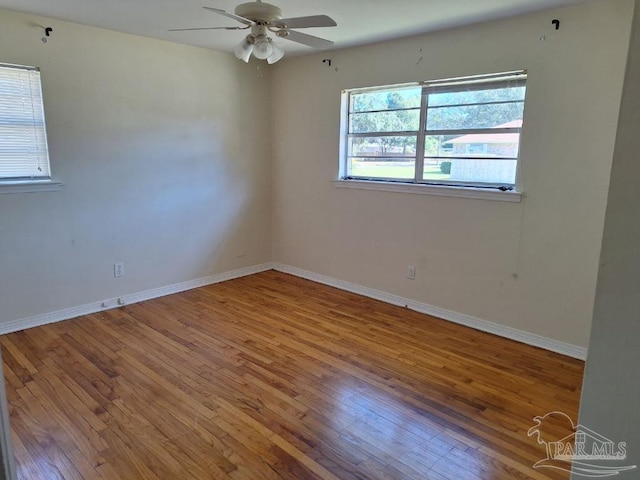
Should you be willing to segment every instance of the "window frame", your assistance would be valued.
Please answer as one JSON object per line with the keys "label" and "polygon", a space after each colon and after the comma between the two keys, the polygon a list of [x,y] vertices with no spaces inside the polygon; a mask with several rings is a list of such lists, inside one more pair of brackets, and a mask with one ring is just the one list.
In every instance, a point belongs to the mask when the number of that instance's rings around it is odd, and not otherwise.
{"label": "window frame", "polygon": [[[393,191],[401,191],[396,186],[409,186],[436,187],[436,191],[442,192],[445,188],[477,190],[488,190],[511,193],[518,193],[518,179],[521,166],[520,139],[523,127],[450,129],[428,130],[429,96],[437,93],[486,90],[490,88],[525,87],[525,94],[522,100],[470,103],[461,106],[466,106],[521,102],[523,106],[523,118],[526,100],[527,70],[517,70],[513,71],[393,85],[348,89],[342,91],[341,114],[339,179],[336,183],[353,182],[358,185],[381,183],[391,184],[392,188],[369,186],[365,188]],[[518,133],[518,150],[515,157],[485,157],[489,160],[516,160],[514,183],[424,179],[424,158],[437,158],[443,161],[449,161],[457,158],[464,159],[464,155],[435,157],[426,155],[425,148],[426,138],[435,135],[446,135],[499,134],[503,133]],[[350,109],[352,95],[379,91],[398,91],[409,88],[421,88],[420,114],[418,130],[390,132],[374,132],[350,133],[349,128],[352,113]],[[362,158],[362,156],[349,155],[349,143],[354,138],[373,138],[382,136],[416,136],[416,152],[413,178],[408,179],[354,175],[349,171],[351,158]],[[416,193],[416,189],[412,188],[410,193]],[[382,110],[395,111],[400,109]],[[450,107],[457,105],[446,105]]]}
{"label": "window frame", "polygon": [[[32,133],[26,136],[34,135],[23,143],[39,157],[37,161],[38,168],[44,167],[42,175],[30,175],[10,176],[6,174],[0,173],[0,193],[18,193],[42,191],[56,191],[63,185],[52,181],[49,151],[40,71],[39,67],[4,63],[0,63],[0,68],[7,70],[27,71],[31,75],[35,72],[37,77],[22,81],[18,80],[22,85],[29,84],[29,92],[23,96],[22,101],[29,98],[32,112],[32,120],[23,126],[27,129],[33,129]],[[15,104],[8,102],[5,112],[10,116]],[[8,122],[7,125],[21,125]],[[23,162],[27,161],[28,157],[26,154]],[[16,165],[21,165],[21,162],[16,162]],[[37,83],[37,92],[35,89]]]}

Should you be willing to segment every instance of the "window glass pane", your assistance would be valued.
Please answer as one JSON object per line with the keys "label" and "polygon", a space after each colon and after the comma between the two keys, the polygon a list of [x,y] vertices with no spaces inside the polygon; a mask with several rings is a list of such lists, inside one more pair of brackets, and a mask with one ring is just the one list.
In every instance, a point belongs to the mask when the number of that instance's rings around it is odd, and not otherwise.
{"label": "window glass pane", "polygon": [[429,107],[471,104],[504,101],[524,101],[526,88],[522,85],[521,87],[505,88],[496,88],[488,89],[450,92],[434,93],[429,94]]}
{"label": "window glass pane", "polygon": [[494,128],[498,127],[503,128],[519,128],[522,124],[524,105],[521,101],[512,103],[479,105],[453,107],[429,108],[427,114],[427,130],[449,130]]}
{"label": "window glass pane", "polygon": [[356,157],[410,157],[415,158],[416,152],[416,136],[381,136],[379,137],[358,137],[349,139],[348,155]]}
{"label": "window glass pane", "polygon": [[448,160],[437,159],[425,157],[424,161],[423,176],[423,180],[430,181],[448,181],[450,178],[450,170],[451,162]]}
{"label": "window glass pane", "polygon": [[413,180],[415,175],[415,160],[404,158],[381,159],[369,158],[350,158],[349,163],[348,176],[368,178],[381,178],[392,179]]}
{"label": "window glass pane", "polygon": [[360,112],[384,110],[389,110],[401,108],[419,108],[421,101],[421,87],[412,87],[410,88],[402,88],[350,94],[350,112]]}
{"label": "window glass pane", "polygon": [[350,115],[349,133],[364,133],[387,132],[418,131],[419,127],[419,120],[420,114],[419,110],[402,110],[383,112],[359,113],[354,113]]}
{"label": "window glass pane", "polygon": [[502,159],[456,158],[447,159],[425,158],[424,163],[424,174],[423,179],[427,181],[432,180],[436,181],[444,179],[453,182],[460,182],[472,184],[481,184],[485,183],[511,185],[515,185],[517,160]]}
{"label": "window glass pane", "polygon": [[455,157],[476,156],[498,158],[518,158],[520,135],[519,133],[483,133],[473,134],[454,136],[426,136],[425,141],[425,156],[442,157]]}

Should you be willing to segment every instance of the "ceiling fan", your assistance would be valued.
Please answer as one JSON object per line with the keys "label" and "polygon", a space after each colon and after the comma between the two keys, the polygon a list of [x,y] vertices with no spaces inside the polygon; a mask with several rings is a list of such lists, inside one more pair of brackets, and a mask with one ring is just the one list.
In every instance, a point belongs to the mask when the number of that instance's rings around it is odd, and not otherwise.
{"label": "ceiling fan", "polygon": [[301,17],[283,18],[281,9],[274,5],[257,0],[257,1],[238,5],[232,13],[212,7],[202,7],[205,9],[238,21],[244,26],[226,27],[213,27],[174,29],[169,31],[217,30],[242,30],[251,29],[251,31],[239,45],[235,48],[234,52],[237,58],[247,63],[252,55],[258,59],[265,60],[270,64],[277,62],[284,56],[283,52],[267,33],[272,32],[277,37],[289,40],[318,49],[325,49],[334,44],[328,40],[292,30],[292,28],[331,27],[337,26],[336,22],[331,18],[325,15],[318,15]]}

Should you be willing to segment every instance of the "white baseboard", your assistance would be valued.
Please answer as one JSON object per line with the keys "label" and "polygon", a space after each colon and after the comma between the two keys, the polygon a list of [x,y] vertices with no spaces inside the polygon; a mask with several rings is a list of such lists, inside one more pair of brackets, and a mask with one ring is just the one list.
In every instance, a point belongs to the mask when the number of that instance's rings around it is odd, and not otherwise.
{"label": "white baseboard", "polygon": [[456,312],[451,311],[399,296],[330,277],[283,264],[273,262],[272,269],[296,276],[395,305],[406,307],[415,311],[433,316],[482,331],[565,355],[576,359],[585,360],[587,355],[587,349],[567,343],[547,338],[542,336]]}
{"label": "white baseboard", "polygon": [[587,349],[474,317],[444,309],[399,296],[279,263],[271,262],[188,281],[91,303],[58,311],[6,322],[0,324],[0,335],[65,320],[110,309],[123,304],[130,304],[152,299],[265,271],[272,269],[395,305],[407,308],[479,330],[582,360],[586,359]]}
{"label": "white baseboard", "polygon": [[11,321],[0,324],[0,334],[5,334],[90,314],[111,309],[123,305],[135,303],[176,293],[257,273],[272,269],[272,263],[265,263],[205,277],[136,293],[126,294],[116,298],[108,299],[49,313],[34,316]]}

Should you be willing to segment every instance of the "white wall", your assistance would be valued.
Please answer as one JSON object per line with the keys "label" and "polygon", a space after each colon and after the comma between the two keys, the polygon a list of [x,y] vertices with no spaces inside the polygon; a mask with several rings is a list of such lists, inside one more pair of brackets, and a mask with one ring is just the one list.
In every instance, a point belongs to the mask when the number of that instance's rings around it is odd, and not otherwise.
{"label": "white wall", "polygon": [[[613,0],[535,14],[369,46],[283,60],[272,73],[274,184],[274,260],[279,262],[584,347],[588,341],[608,185],[633,4],[628,0]],[[336,188],[330,182],[337,177],[339,141],[340,94],[342,89],[513,70],[528,69],[528,92],[521,147],[521,184],[526,196],[521,204]],[[407,265],[417,265],[416,281],[404,279]],[[561,19],[561,30],[555,31],[550,21]],[[331,68],[320,62],[324,58],[332,59]]]}
{"label": "white wall", "polygon": [[[11,321],[270,261],[271,251],[271,171],[268,132],[268,71],[260,79],[254,65],[247,65],[226,54],[0,10],[0,62],[33,65],[41,67],[53,178],[67,185],[58,193],[0,194],[0,322]],[[113,262],[125,262],[126,276],[117,280],[113,275]],[[38,24],[55,28],[48,44],[41,43],[43,32]]]}
{"label": "white wall", "polygon": [[[273,260],[577,345],[587,346],[620,95],[631,20],[632,0],[610,0],[357,48],[288,59],[261,73],[230,55],[0,10],[0,62],[38,65],[42,71],[52,166],[55,178],[67,185],[61,192],[0,195],[0,322],[11,321]],[[522,144],[522,185],[526,196],[521,204],[381,192],[337,189],[330,183],[337,175],[341,89],[517,69],[529,69],[528,95]],[[113,279],[113,262],[125,261],[126,277]],[[44,24],[55,29],[49,44],[40,41]],[[416,281],[403,278],[407,265],[418,266]],[[560,31],[553,30],[551,19],[561,19]],[[331,68],[320,61],[331,57]]]}
{"label": "white wall", "polygon": [[[640,349],[637,342],[640,336],[640,217],[638,210],[640,203],[640,191],[638,187],[640,139],[638,128],[640,124],[640,1],[636,1],[634,29],[631,41],[612,170],[594,312],[592,332],[581,400],[580,423],[617,442],[626,442],[628,455],[625,461],[615,462],[611,465],[637,465],[640,469],[640,404]],[[638,469],[619,475],[625,479],[639,478]],[[574,479],[585,478],[574,474]],[[593,462],[606,465],[610,462]]]}

